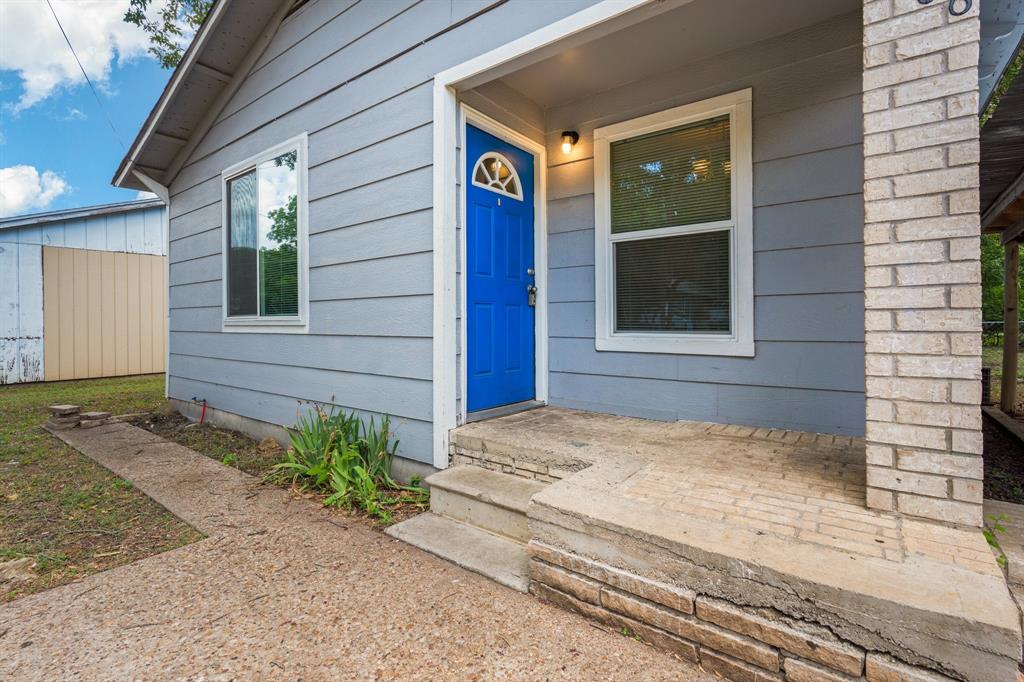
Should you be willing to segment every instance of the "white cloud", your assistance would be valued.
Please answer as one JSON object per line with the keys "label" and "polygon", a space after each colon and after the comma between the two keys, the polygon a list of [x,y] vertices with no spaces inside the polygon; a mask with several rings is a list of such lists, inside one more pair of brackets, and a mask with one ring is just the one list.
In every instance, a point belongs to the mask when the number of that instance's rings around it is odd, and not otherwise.
{"label": "white cloud", "polygon": [[48,170],[40,174],[33,165],[17,165],[0,169],[0,217],[23,214],[28,211],[45,209],[51,202],[69,189],[67,183],[57,174]]}
{"label": "white cloud", "polygon": [[[8,104],[16,114],[45,99],[59,89],[84,84],[85,80],[54,19],[44,0],[1,0],[0,5],[0,70],[15,71],[21,79],[22,87],[18,101]],[[124,22],[122,18],[127,6],[127,0],[50,0],[90,79],[101,88],[107,86],[112,66],[115,61],[119,64],[146,54],[149,39],[140,28]]]}

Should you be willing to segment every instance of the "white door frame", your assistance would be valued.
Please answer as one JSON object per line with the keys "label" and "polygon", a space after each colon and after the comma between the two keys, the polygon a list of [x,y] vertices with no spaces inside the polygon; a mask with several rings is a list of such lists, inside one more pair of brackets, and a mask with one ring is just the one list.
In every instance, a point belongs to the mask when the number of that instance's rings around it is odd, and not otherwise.
{"label": "white door frame", "polygon": [[458,283],[460,324],[459,334],[462,357],[459,363],[459,385],[462,398],[456,424],[466,423],[468,390],[467,349],[467,247],[466,180],[468,169],[466,151],[466,126],[470,124],[506,142],[530,152],[534,160],[534,260],[535,278],[538,294],[535,310],[535,401],[547,403],[548,366],[547,271],[546,147],[530,139],[513,129],[461,102],[459,109],[460,156],[461,179],[458,199],[460,234],[458,245],[461,276]]}
{"label": "white door frame", "polygon": [[[457,383],[463,380],[458,371],[456,355],[459,330],[457,325],[456,230],[460,215],[459,166],[457,152],[460,125],[465,125],[458,104],[458,90],[470,88],[551,56],[568,48],[688,3],[693,0],[603,0],[598,3],[437,74],[434,79],[433,98],[433,277],[433,465],[438,468],[448,467],[449,431],[457,426]],[[538,326],[548,323],[545,315],[538,314]],[[548,373],[544,371],[543,382],[546,387]],[[546,286],[541,292],[546,299]]]}

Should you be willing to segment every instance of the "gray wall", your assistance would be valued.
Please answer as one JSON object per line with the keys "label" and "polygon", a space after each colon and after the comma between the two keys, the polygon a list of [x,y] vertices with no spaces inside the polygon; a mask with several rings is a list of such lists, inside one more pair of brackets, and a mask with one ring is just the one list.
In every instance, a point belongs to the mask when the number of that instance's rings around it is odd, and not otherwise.
{"label": "gray wall", "polygon": [[[550,402],[557,405],[662,419],[692,419],[861,435],[864,426],[861,94],[861,21],[859,12],[671,72],[651,77],[545,113],[549,155],[549,200]],[[747,87],[753,87],[755,358],[741,358],[596,352],[594,346],[594,242],[593,165],[590,148],[593,128]],[[567,128],[580,130],[582,158],[559,164],[558,133]]]}
{"label": "gray wall", "polygon": [[[426,462],[431,461],[432,362],[431,81],[434,74],[592,4],[592,0],[566,0],[540,3],[514,0],[420,45],[426,39],[489,5],[488,0],[377,0],[371,1],[313,0],[287,19],[260,60],[172,184],[170,214],[170,396],[177,399],[205,398],[216,408],[269,423],[294,424],[300,400],[328,401],[353,410],[391,413],[399,424],[402,456]],[[310,329],[306,335],[221,333],[221,170],[302,132],[309,133]]]}

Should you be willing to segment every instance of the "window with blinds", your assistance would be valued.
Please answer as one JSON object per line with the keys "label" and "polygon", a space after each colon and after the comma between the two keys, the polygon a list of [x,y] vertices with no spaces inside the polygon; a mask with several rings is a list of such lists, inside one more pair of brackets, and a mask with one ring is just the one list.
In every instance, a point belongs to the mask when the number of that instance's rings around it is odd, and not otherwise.
{"label": "window with blinds", "polygon": [[730,333],[730,319],[729,230],[618,242],[614,245],[615,287],[615,331],[646,332]]}
{"label": "window with blinds", "polygon": [[253,168],[237,174],[227,180],[225,195],[228,202],[227,313],[228,317],[293,318],[299,315],[299,282],[298,149],[290,149],[256,162]]}
{"label": "window with blinds", "polygon": [[699,224],[728,220],[731,212],[731,173],[729,116],[721,116],[708,120],[611,143],[611,230],[613,234]]}
{"label": "window with blinds", "polygon": [[[730,334],[730,230],[698,231],[701,226],[728,221],[731,216],[731,159],[730,116],[724,115],[610,143],[610,229],[613,252],[615,312],[614,325],[615,332],[649,332]],[[642,233],[659,231],[645,239]]]}
{"label": "window with blinds", "polygon": [[598,350],[753,356],[753,252],[752,223],[751,90],[745,90],[599,128],[594,131],[596,229],[595,291],[595,344]]}

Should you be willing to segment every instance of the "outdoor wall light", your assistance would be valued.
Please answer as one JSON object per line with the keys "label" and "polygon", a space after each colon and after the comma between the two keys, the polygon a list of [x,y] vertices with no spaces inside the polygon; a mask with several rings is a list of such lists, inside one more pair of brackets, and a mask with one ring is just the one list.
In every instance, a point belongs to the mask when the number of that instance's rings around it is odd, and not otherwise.
{"label": "outdoor wall light", "polygon": [[579,140],[579,134],[575,131],[563,131],[561,135],[561,147],[563,154],[567,155],[571,153],[572,149]]}

